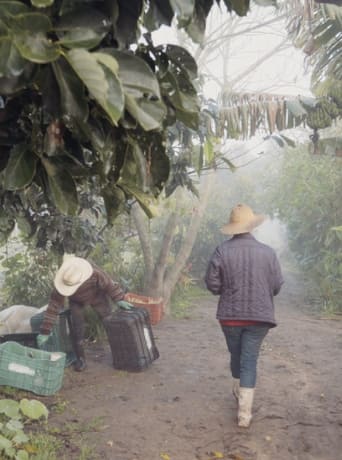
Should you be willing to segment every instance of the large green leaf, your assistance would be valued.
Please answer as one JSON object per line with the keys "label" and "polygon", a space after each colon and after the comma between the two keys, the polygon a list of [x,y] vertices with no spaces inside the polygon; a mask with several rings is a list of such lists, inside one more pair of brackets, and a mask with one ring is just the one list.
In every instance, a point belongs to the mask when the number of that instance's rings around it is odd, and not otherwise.
{"label": "large green leaf", "polygon": [[0,18],[5,18],[9,16],[20,14],[29,11],[29,7],[22,2],[18,1],[4,0],[6,1],[0,1]]}
{"label": "large green leaf", "polygon": [[224,1],[226,5],[230,12],[232,10],[236,12],[237,15],[241,16],[245,16],[249,10],[249,6],[250,0],[224,0]]}
{"label": "large green leaf", "polygon": [[84,121],[78,118],[72,120],[71,128],[73,132],[79,138],[81,142],[91,142],[92,148],[96,151],[100,150],[104,147],[105,141],[105,135],[103,131],[102,127],[95,123],[95,124],[90,120]]}
{"label": "large green leaf", "polygon": [[0,37],[8,36],[8,29],[4,22],[0,19]]}
{"label": "large green leaf", "polygon": [[206,2],[198,1],[195,2],[195,7],[194,12],[191,19],[188,24],[184,24],[186,31],[193,41],[198,43],[202,43],[204,38],[206,26],[206,19],[209,12],[213,4],[212,0]]}
{"label": "large green leaf", "polygon": [[[0,208],[0,245],[4,244],[14,229],[15,227],[15,222],[14,218],[10,217],[7,212],[3,209]],[[2,401],[1,399],[0,402]]]}
{"label": "large green leaf", "polygon": [[48,417],[48,412],[49,412],[46,406],[41,402],[37,400],[29,400],[25,398],[19,402],[21,412],[27,417],[33,420],[37,420],[43,417],[47,419]]}
{"label": "large green leaf", "polygon": [[155,96],[160,100],[160,90],[158,81],[155,74],[153,73],[151,69],[144,60],[128,52],[119,51],[111,48],[103,49],[103,51],[114,57],[118,63],[119,67],[119,76],[124,86],[126,92],[130,91],[134,94],[138,91],[141,93],[146,93],[151,96]]}
{"label": "large green leaf", "polygon": [[32,62],[41,63],[41,64],[51,62],[57,59],[60,55],[60,49],[54,44],[42,33],[32,34],[28,32],[23,31],[22,33],[16,34],[14,38],[14,42],[20,53],[23,57]]}
{"label": "large green leaf", "polygon": [[178,20],[180,26],[187,24],[190,20],[194,12],[195,0],[169,0],[172,8],[174,12],[177,16]]}
{"label": "large green leaf", "polygon": [[89,112],[88,107],[88,102],[85,95],[85,88],[81,81],[69,65],[64,59],[60,59],[53,64],[53,70],[60,89],[60,100],[63,114],[68,117],[73,117],[85,121],[88,117]]}
{"label": "large green leaf", "polygon": [[146,143],[150,146],[148,147],[141,147],[150,152],[151,165],[150,166],[150,173],[152,176],[152,181],[151,185],[152,191],[156,196],[161,192],[165,184],[168,179],[170,170],[170,159],[166,152],[166,144],[164,135],[159,131],[157,132],[153,132]]}
{"label": "large green leaf", "polygon": [[144,97],[136,98],[126,93],[125,99],[125,103],[127,111],[131,114],[132,117],[136,119],[139,124],[147,131],[159,128],[161,125],[163,120],[166,115],[166,109],[164,104],[160,100],[152,101],[145,98]]}
{"label": "large green leaf", "polygon": [[55,0],[31,0],[31,2],[34,7],[41,8],[45,8],[50,6],[53,5],[54,1]]}
{"label": "large green leaf", "polygon": [[27,13],[14,16],[10,21],[10,25],[14,43],[23,57],[33,62],[42,63],[52,62],[58,58],[60,54],[60,50],[59,46],[52,42],[50,38],[46,34],[52,30],[52,25],[50,20],[46,15],[39,13]]}
{"label": "large green leaf", "polygon": [[60,39],[60,43],[69,48],[83,48],[90,49],[97,46],[109,31],[111,24],[108,18],[97,9],[90,8],[83,5],[76,9],[72,10],[71,12],[62,16],[60,21],[55,28]]}
{"label": "large green leaf", "polygon": [[130,148],[126,150],[125,159],[124,163],[120,171],[120,177],[117,183],[125,192],[129,196],[134,196],[140,203],[149,217],[154,215],[156,208],[156,203],[154,198],[158,196],[161,190],[161,183],[165,184],[168,177],[169,169],[169,158],[163,153],[165,148],[161,146],[162,138],[158,132],[155,133],[147,133],[139,137],[139,139],[129,139],[129,144]]}
{"label": "large green leaf", "polygon": [[11,18],[9,23],[11,27],[16,33],[20,33],[24,30],[33,34],[38,33],[46,33],[52,30],[52,25],[51,21],[47,15],[40,13],[29,12],[27,13],[19,14]]}
{"label": "large green leaf", "polygon": [[6,424],[6,429],[13,432],[18,432],[22,430],[23,430],[24,426],[22,422],[20,420],[10,419]]}
{"label": "large green leaf", "polygon": [[12,40],[8,37],[0,37],[0,77],[16,77],[20,75],[23,71],[27,62],[22,58],[17,49],[14,45]]}
{"label": "large green leaf", "polygon": [[106,211],[108,223],[113,224],[115,219],[123,212],[124,207],[126,200],[125,194],[121,188],[116,186],[107,186],[101,191],[101,195],[104,201]]}
{"label": "large green leaf", "polygon": [[148,9],[144,16],[144,25],[149,31],[153,31],[159,28],[163,24],[169,26],[171,25],[174,14],[174,12],[170,6],[169,2],[148,2]]}
{"label": "large green leaf", "polygon": [[12,446],[12,441],[8,439],[1,434],[0,435],[0,452],[5,452],[3,453],[7,455],[11,455],[12,456],[6,458],[13,458],[13,456],[12,455],[15,454],[15,450]]}
{"label": "large green leaf", "polygon": [[175,108],[189,112],[199,112],[199,102],[196,90],[193,85],[186,72],[179,68],[170,67],[168,72],[165,74],[161,80],[161,87],[164,95],[169,98]]}
{"label": "large green leaf", "polygon": [[199,118],[199,103],[197,95],[189,80],[183,77],[185,75],[175,75],[169,71],[161,81],[161,87],[165,95],[170,101],[174,108],[176,109],[177,117],[190,128],[197,130]]}
{"label": "large green leaf", "polygon": [[127,184],[120,180],[120,187],[124,190],[127,195],[135,198],[138,202],[141,207],[144,211],[146,215],[150,218],[156,217],[159,213],[156,199],[152,195],[148,193],[144,193],[142,190],[131,184]]}
{"label": "large green leaf", "polygon": [[124,163],[120,171],[120,179],[125,183],[134,185],[138,188],[145,191],[149,188],[149,184],[147,170],[147,162],[142,150],[144,147],[144,143],[142,138],[140,146],[134,139],[129,139],[128,145],[125,152]]}
{"label": "large green leaf", "polygon": [[36,67],[33,63],[28,61],[24,61],[24,66],[23,70],[17,77],[13,76],[5,77],[0,77],[0,94],[5,95],[10,95],[18,92],[30,85],[35,72]]}
{"label": "large green leaf", "polygon": [[16,190],[21,189],[29,185],[32,181],[36,171],[36,159],[34,155],[27,148],[25,144],[19,144],[13,147],[9,160],[4,172],[4,185],[5,189],[10,190]]}
{"label": "large green leaf", "polygon": [[86,86],[93,97],[101,106],[109,116],[112,122],[116,125],[123,112],[124,106],[124,98],[121,83],[113,71],[116,64],[114,60],[109,68],[99,57],[99,53],[91,53],[84,49],[72,49],[66,55],[67,59],[74,70]]}
{"label": "large green leaf", "polygon": [[116,59],[109,55],[109,54],[101,52],[94,52],[93,55],[97,61],[98,62],[108,68],[114,75],[118,75],[119,67],[119,65]]}
{"label": "large green leaf", "polygon": [[8,65],[7,65],[11,51],[12,44],[12,40],[8,37],[0,37],[0,77],[6,76],[5,77],[12,75],[8,68]]}
{"label": "large green leaf", "polygon": [[73,215],[77,213],[78,207],[78,200],[76,188],[75,184],[72,178],[67,171],[61,171],[61,172],[52,176],[49,176],[49,183],[52,199],[56,206],[62,214],[69,215]]}
{"label": "large green leaf", "polygon": [[16,457],[15,460],[29,460],[29,456],[28,452],[22,449],[18,449],[16,453]]}
{"label": "large green leaf", "polygon": [[140,58],[126,52],[122,52],[112,49],[106,49],[105,52],[109,55],[115,58],[119,65],[118,73],[123,85],[125,96],[125,105],[127,110],[134,119],[147,131],[159,128],[166,114],[166,109],[164,104],[160,98],[160,90],[158,81],[155,75],[147,64]]}
{"label": "large green leaf", "polygon": [[168,44],[166,47],[158,47],[159,50],[166,54],[168,60],[172,62],[175,67],[183,70],[187,73],[189,78],[193,79],[197,78],[198,74],[197,64],[195,60],[191,54],[187,50],[180,46]]}
{"label": "large green leaf", "polygon": [[196,130],[199,128],[199,113],[197,112],[188,112],[176,109],[176,113],[177,119],[183,123],[188,127],[191,129]]}
{"label": "large green leaf", "polygon": [[13,419],[18,417],[19,413],[19,404],[18,402],[11,399],[0,399],[0,414],[4,414],[8,417]]}
{"label": "large green leaf", "polygon": [[137,43],[140,31],[140,26],[139,21],[142,15],[145,4],[144,0],[130,0],[129,2],[125,1],[120,1],[110,2],[113,4],[119,4],[118,8],[113,6],[114,13],[112,18],[114,34],[120,48],[128,48],[131,43]]}
{"label": "large green leaf", "polygon": [[67,170],[56,166],[54,163],[45,158],[41,159],[48,177],[48,182],[52,200],[60,212],[65,215],[74,215],[78,209],[78,198],[76,185],[72,177]]}

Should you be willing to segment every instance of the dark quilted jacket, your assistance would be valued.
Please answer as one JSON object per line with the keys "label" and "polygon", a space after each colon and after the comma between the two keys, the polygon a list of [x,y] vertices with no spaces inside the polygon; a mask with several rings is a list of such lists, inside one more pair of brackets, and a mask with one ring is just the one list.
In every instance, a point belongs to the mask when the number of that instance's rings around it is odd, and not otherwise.
{"label": "dark quilted jacket", "polygon": [[283,280],[280,266],[274,250],[268,246],[259,242],[249,233],[237,235],[218,246],[212,256],[208,266],[205,281],[207,288],[214,294],[220,296],[216,316],[219,320],[250,320],[270,323],[271,326],[276,326],[273,297],[279,293]]}

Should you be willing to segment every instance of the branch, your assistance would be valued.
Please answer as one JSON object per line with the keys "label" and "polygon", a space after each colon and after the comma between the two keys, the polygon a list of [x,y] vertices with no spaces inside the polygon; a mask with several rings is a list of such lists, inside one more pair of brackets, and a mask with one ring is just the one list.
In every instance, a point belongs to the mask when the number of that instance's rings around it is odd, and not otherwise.
{"label": "branch", "polygon": [[248,75],[261,65],[263,63],[271,57],[277,52],[281,50],[284,46],[284,45],[288,40],[287,36],[276,46],[269,52],[256,61],[233,80],[232,79],[231,85],[232,87],[237,83],[239,82]]}
{"label": "branch", "polygon": [[278,16],[275,18],[270,19],[270,20],[258,25],[246,28],[238,32],[224,35],[222,35],[214,39],[207,41],[209,42],[204,42],[204,46],[210,46],[214,45],[216,47],[215,48],[220,45],[217,44],[217,40],[224,41],[229,38],[232,38],[247,34],[248,33],[259,29],[270,24],[272,24],[278,22],[278,21],[287,17],[284,13],[283,15]]}

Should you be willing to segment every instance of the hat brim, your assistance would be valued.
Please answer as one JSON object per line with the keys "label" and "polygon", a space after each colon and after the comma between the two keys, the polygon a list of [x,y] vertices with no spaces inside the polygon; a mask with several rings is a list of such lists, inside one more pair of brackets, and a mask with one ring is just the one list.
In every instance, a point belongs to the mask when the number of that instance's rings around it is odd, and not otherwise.
{"label": "hat brim", "polygon": [[225,225],[221,228],[221,233],[230,235],[234,235],[238,234],[247,233],[251,231],[265,221],[266,217],[265,215],[255,215],[255,217],[247,223],[229,223]]}
{"label": "hat brim", "polygon": [[[72,257],[63,262],[63,263],[57,272],[54,281],[54,285],[57,291],[62,295],[67,297],[73,295],[82,284],[88,279],[89,279],[93,272],[93,268],[91,264],[87,260],[77,257]],[[63,279],[66,270],[72,266],[76,266],[79,271],[81,275],[80,280],[76,283],[72,285],[66,285]]]}

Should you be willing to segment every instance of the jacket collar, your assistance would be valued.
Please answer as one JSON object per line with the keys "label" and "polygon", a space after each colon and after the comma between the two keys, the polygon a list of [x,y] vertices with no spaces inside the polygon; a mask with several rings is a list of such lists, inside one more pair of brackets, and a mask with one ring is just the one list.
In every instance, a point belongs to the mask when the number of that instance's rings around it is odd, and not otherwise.
{"label": "jacket collar", "polygon": [[231,239],[238,239],[255,240],[255,238],[252,234],[248,232],[249,233],[238,234],[233,236]]}

